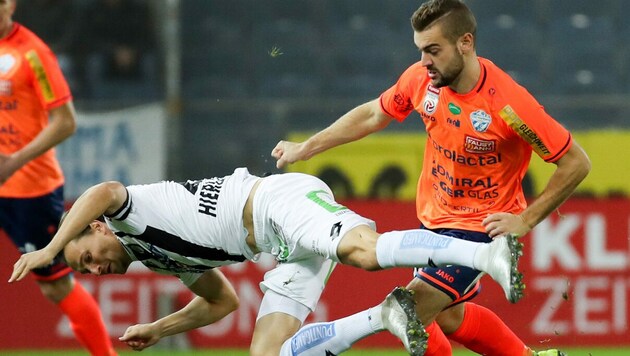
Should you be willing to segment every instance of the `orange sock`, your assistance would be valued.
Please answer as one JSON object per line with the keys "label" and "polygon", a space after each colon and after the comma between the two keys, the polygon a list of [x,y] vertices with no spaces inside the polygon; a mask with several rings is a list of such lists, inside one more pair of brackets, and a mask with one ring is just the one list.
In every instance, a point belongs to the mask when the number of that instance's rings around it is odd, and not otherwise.
{"label": "orange sock", "polygon": [[94,356],[111,356],[116,355],[101,315],[99,307],[94,298],[75,279],[75,285],[73,289],[58,305],[65,315],[69,318],[71,327],[76,337],[89,351]]}
{"label": "orange sock", "polygon": [[470,350],[482,355],[500,356],[529,355],[529,350],[526,346],[500,318],[492,311],[482,306],[468,302],[465,305],[465,310],[464,319],[460,327],[453,333],[447,336],[448,338],[461,344]]}
{"label": "orange sock", "polygon": [[428,343],[428,347],[424,355],[425,356],[439,356],[452,355],[452,348],[450,343],[441,329],[438,324],[434,321],[424,329],[429,333]]}

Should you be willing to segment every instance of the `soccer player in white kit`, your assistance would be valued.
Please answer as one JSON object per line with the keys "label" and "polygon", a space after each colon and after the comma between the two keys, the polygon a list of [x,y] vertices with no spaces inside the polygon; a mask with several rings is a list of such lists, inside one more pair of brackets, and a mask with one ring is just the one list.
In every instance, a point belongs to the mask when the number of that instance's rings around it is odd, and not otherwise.
{"label": "soccer player in white kit", "polygon": [[366,336],[387,329],[402,340],[411,355],[422,355],[426,346],[426,334],[415,314],[412,295],[398,287],[379,305],[348,317],[331,322],[302,325],[308,314],[314,310],[329,276],[337,262],[369,270],[377,270],[396,266],[415,267],[452,264],[464,265],[486,272],[502,286],[508,299],[514,302],[522,295],[521,274],[516,270],[522,247],[512,235],[488,244],[445,238],[426,230],[393,231],[381,234],[376,232],[374,222],[357,214],[335,201],[329,187],[316,177],[299,173],[278,174],[262,178],[251,174],[244,168],[238,168],[231,175],[181,183],[168,181],[151,184],[125,186],[118,182],[106,182],[91,187],[75,203],[62,222],[58,232],[45,248],[22,256],[15,264],[9,282],[20,280],[32,269],[47,264],[62,251],[69,266],[80,272],[100,275],[113,273],[124,274],[132,261],[139,261],[155,272],[175,275],[197,296],[187,306],[153,323],[130,326],[120,340],[138,351],[157,343],[160,338],[207,325],[220,320],[238,307],[238,298],[229,282],[216,267],[248,260],[255,262],[262,251],[274,255],[279,264],[265,275],[260,287],[264,293],[250,347],[250,355],[336,355]]}

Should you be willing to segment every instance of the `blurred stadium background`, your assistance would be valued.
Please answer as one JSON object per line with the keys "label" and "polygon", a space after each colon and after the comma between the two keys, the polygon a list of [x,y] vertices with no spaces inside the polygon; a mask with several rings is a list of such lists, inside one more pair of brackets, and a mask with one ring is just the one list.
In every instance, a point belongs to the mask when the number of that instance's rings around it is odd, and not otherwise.
{"label": "blurred stadium background", "polygon": [[[420,57],[413,43],[409,17],[422,1],[394,0],[20,0],[15,18],[38,33],[56,52],[71,85],[79,113],[79,132],[58,149],[67,178],[67,198],[69,203],[90,185],[113,178],[129,184],[169,179],[177,180],[229,174],[237,166],[247,166],[252,173],[278,172],[269,153],[279,139],[303,137],[326,126],[352,107],[376,97],[393,83],[401,72]],[[479,302],[493,308],[533,347],[552,345],[580,347],[597,356],[597,346],[630,346],[628,319],[630,279],[630,186],[627,177],[630,172],[630,103],[630,0],[467,0],[478,19],[477,53],[496,62],[535,95],[551,115],[574,132],[593,160],[593,172],[559,214],[540,225],[525,241],[529,249],[524,263],[530,295],[515,306],[508,305],[490,282]],[[291,168],[321,176],[350,207],[375,219],[382,230],[415,227],[412,197],[422,157],[422,124],[414,119],[388,127],[383,134],[332,151]],[[148,320],[179,305],[188,296],[174,281],[154,277],[138,267],[129,278],[83,278],[100,300],[112,335],[120,335],[127,325]],[[1,330],[0,355],[23,349],[77,349],[66,324],[29,283],[14,286],[0,285],[0,295],[16,300],[16,304],[0,306],[0,314],[15,322]],[[248,303],[246,311],[217,326],[160,343],[162,348],[205,350],[212,347],[245,347],[259,296],[257,285],[266,262],[260,268],[247,265],[227,270]],[[407,282],[409,271],[365,275],[352,269],[336,273],[314,320],[343,316],[376,302],[393,286]],[[532,197],[541,190],[551,168],[534,159],[526,189]],[[359,344],[361,348],[400,348],[394,339],[379,335]],[[108,51],[122,45],[133,50],[128,66],[115,65]],[[16,257],[5,238],[0,241],[3,276]]]}

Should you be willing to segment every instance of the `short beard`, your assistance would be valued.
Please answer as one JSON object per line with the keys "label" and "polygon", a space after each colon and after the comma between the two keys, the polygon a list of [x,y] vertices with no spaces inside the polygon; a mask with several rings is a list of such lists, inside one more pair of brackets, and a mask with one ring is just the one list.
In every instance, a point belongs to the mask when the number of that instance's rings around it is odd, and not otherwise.
{"label": "short beard", "polygon": [[455,80],[459,79],[460,74],[463,70],[464,64],[463,56],[456,56],[452,63],[444,71],[440,73],[440,77],[438,81],[433,85],[438,88],[451,85]]}

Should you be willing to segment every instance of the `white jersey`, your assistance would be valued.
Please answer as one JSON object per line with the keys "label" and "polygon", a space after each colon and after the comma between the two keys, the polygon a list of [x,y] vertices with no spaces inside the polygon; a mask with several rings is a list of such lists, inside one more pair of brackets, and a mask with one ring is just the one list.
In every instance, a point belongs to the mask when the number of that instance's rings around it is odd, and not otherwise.
{"label": "white jersey", "polygon": [[243,224],[243,209],[253,185],[260,178],[249,174],[246,168],[237,168],[232,175],[180,183],[168,181],[144,185],[127,186],[128,197],[122,207],[110,216],[106,216],[106,221],[132,259],[139,261],[150,269],[160,273],[178,276],[187,286],[191,285],[204,271],[219,266],[257,259],[245,242],[247,231]]}

